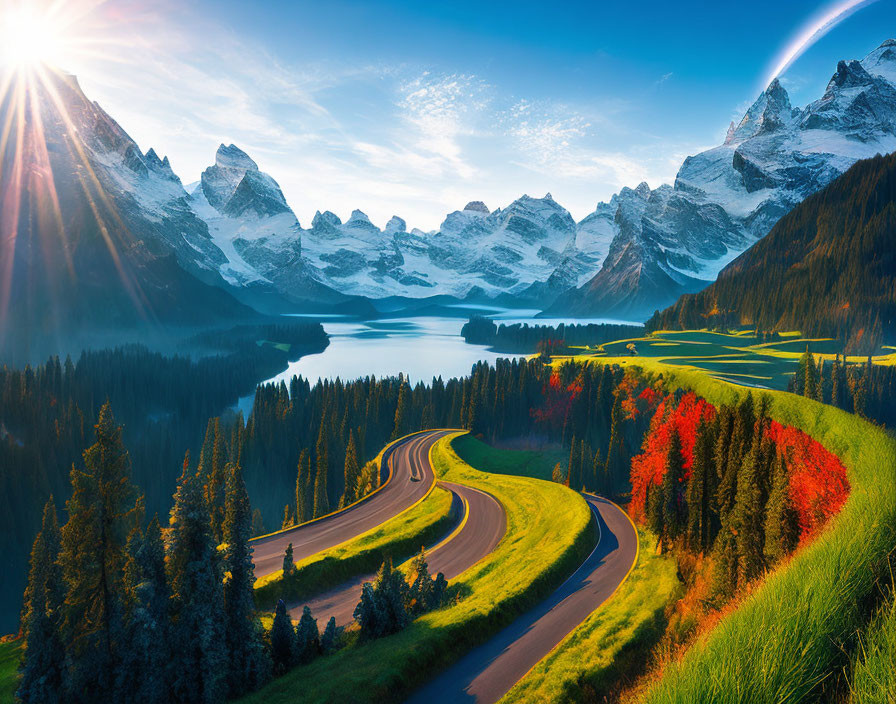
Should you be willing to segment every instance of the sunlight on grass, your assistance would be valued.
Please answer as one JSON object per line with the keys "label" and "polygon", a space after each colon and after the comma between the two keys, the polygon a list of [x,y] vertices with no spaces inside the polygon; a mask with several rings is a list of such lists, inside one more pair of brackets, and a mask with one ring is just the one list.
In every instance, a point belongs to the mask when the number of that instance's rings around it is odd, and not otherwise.
{"label": "sunlight on grass", "polygon": [[524,701],[539,702],[590,701],[612,683],[633,657],[639,660],[637,670],[641,669],[645,652],[662,633],[664,608],[676,597],[680,588],[675,560],[670,554],[660,555],[656,552],[656,540],[652,535],[639,528],[639,558],[637,566],[610,599],[597,609],[542,660],[512,689],[501,700],[502,704]]}

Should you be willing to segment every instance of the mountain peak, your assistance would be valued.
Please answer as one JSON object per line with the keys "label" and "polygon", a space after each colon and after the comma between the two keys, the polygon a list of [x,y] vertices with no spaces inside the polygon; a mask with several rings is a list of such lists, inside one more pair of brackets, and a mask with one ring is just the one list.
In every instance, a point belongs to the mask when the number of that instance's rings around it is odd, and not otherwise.
{"label": "mountain peak", "polygon": [[896,85],[896,40],[890,39],[883,43],[862,60],[861,65],[869,74],[880,76],[892,83]]}
{"label": "mountain peak", "polygon": [[362,211],[358,209],[352,210],[352,212],[347,222],[359,222],[370,223],[369,217]]}
{"label": "mountain peak", "polygon": [[776,76],[760,95],[746,113],[739,124],[732,132],[730,128],[725,144],[744,141],[747,139],[776,131],[789,122],[793,116],[793,111],[787,91]]}
{"label": "mountain peak", "polygon": [[491,213],[483,201],[477,201],[470,201],[463,209],[465,211],[475,212],[479,212],[487,215],[487,214]]}
{"label": "mountain peak", "polygon": [[242,150],[237,147],[233,144],[225,145],[222,143],[219,147],[216,153],[215,165],[220,168],[235,169],[245,171],[257,171],[259,166]]}
{"label": "mountain peak", "polygon": [[406,224],[405,220],[395,214],[387,223],[383,232],[387,234],[403,233],[406,232]]}

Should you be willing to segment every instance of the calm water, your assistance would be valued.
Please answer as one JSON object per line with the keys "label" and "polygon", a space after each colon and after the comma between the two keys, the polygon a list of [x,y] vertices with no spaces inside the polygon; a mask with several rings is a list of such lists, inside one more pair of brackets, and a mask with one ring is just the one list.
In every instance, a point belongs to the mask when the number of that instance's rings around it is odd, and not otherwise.
{"label": "calm water", "polygon": [[[321,353],[304,356],[267,382],[288,382],[294,376],[303,376],[313,384],[320,378],[351,380],[369,375],[380,377],[403,374],[413,382],[420,381],[428,382],[439,375],[444,379],[468,375],[476,361],[490,361],[510,355],[490,351],[484,346],[467,344],[459,334],[466,319],[438,317],[416,317],[364,322],[324,322],[323,326],[330,337],[330,345]],[[498,322],[555,325],[562,323],[618,323],[626,321],[599,319],[591,320],[533,319],[537,311],[509,310],[490,316]],[[238,407],[247,416],[251,409],[254,393],[239,400]]]}

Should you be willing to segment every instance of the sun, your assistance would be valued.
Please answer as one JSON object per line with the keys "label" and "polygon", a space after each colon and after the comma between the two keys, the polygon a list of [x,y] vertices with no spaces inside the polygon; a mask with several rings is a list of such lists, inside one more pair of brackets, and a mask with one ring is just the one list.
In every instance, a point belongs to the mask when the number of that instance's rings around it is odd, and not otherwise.
{"label": "sun", "polygon": [[21,69],[28,69],[43,66],[57,66],[63,59],[64,38],[60,25],[51,14],[40,14],[28,3],[8,8],[2,17],[2,39],[0,39],[0,61],[4,66]]}

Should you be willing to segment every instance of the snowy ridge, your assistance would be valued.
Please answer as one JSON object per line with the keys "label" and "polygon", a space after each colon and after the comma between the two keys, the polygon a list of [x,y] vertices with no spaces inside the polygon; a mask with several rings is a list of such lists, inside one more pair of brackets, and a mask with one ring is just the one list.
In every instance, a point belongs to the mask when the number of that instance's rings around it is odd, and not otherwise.
{"label": "snowy ridge", "polygon": [[664,186],[642,194],[643,211],[637,212],[626,189],[585,219],[604,238],[612,229],[613,238],[601,270],[583,286],[560,296],[550,309],[555,313],[645,316],[672,303],[681,293],[701,288],[716,278],[721,269],[765,234],[784,215],[807,196],[825,186],[859,160],[896,150],[896,42],[890,39],[861,61],[840,61],[822,97],[801,109],[794,108],[785,89],[777,79],[760,95],[737,125],[731,123],[724,144],[684,160],[672,187]]}

